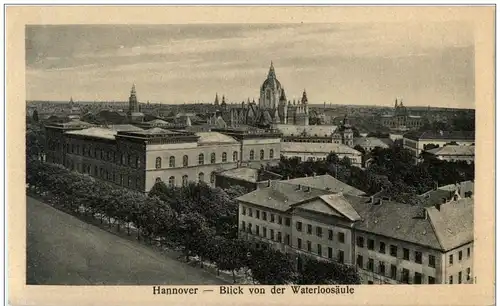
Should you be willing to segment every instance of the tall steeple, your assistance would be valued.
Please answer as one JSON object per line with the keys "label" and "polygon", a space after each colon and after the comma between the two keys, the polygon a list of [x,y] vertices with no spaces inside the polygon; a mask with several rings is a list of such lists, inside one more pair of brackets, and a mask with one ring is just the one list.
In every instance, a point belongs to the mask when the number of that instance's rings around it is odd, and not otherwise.
{"label": "tall steeple", "polygon": [[220,105],[219,104],[219,102],[218,93],[216,93],[214,104],[216,106]]}
{"label": "tall steeple", "polygon": [[274,69],[273,63],[271,60],[271,63],[268,74],[268,79],[274,78],[272,79],[276,78],[275,70]]}
{"label": "tall steeple", "polygon": [[135,84],[133,84],[130,94],[129,101],[129,113],[139,112],[138,103],[136,93]]}
{"label": "tall steeple", "polygon": [[301,99],[302,104],[308,104],[308,100],[305,88],[303,92],[302,101]]}
{"label": "tall steeple", "polygon": [[398,101],[396,97],[395,102],[395,103],[394,107],[397,108],[398,106]]}

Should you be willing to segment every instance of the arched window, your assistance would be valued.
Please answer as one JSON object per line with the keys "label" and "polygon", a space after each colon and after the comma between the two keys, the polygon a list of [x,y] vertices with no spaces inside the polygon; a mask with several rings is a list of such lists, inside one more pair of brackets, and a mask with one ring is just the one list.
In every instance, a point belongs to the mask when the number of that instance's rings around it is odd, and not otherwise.
{"label": "arched window", "polygon": [[215,172],[213,172],[211,173],[210,182],[213,183],[215,182]]}
{"label": "arched window", "polygon": [[175,158],[176,157],[173,156],[169,157],[169,167],[175,167]]}
{"label": "arched window", "polygon": [[183,158],[183,166],[186,167],[188,166],[189,159],[187,155],[184,155]]}
{"label": "arched window", "polygon": [[183,175],[182,178],[182,186],[184,187],[188,185],[188,175]]}
{"label": "arched window", "polygon": [[205,154],[201,153],[199,155],[199,165],[203,165],[204,163],[204,155]]}
{"label": "arched window", "polygon": [[274,157],[274,150],[272,149],[270,149],[269,156],[270,159],[273,159]]}
{"label": "arched window", "polygon": [[238,159],[238,153],[239,152],[235,151],[233,153],[233,161],[237,161]]}
{"label": "arched window", "polygon": [[262,148],[260,151],[260,160],[263,160],[264,158],[264,151]]}
{"label": "arched window", "polygon": [[200,183],[203,182],[204,182],[204,173],[202,172],[201,171],[198,175],[198,179]]}
{"label": "arched window", "polygon": [[255,155],[254,150],[250,150],[250,155],[249,159],[252,160],[254,160],[254,153]]}
{"label": "arched window", "polygon": [[213,165],[216,161],[216,157],[215,153],[211,153],[211,162]]}
{"label": "arched window", "polygon": [[169,182],[169,187],[174,187],[175,185],[175,178],[176,177],[173,176],[169,177],[169,179],[168,184]]}
{"label": "arched window", "polygon": [[228,153],[224,152],[222,154],[222,162],[227,162],[227,154]]}
{"label": "arched window", "polygon": [[162,162],[161,157],[157,157],[156,159],[156,163],[155,165],[156,169],[157,169],[161,168],[162,164],[161,166]]}

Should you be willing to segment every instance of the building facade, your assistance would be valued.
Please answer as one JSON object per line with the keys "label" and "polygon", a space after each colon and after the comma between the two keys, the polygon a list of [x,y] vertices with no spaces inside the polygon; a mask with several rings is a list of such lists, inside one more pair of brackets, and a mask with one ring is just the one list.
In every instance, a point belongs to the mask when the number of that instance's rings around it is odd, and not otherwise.
{"label": "building facade", "polygon": [[449,131],[431,132],[411,132],[403,135],[403,148],[410,150],[415,158],[419,158],[421,153],[425,150],[440,147],[451,144],[461,146],[469,146],[475,143],[475,132]]}
{"label": "building facade", "polygon": [[392,130],[396,130],[403,131],[412,130],[420,128],[424,123],[424,119],[420,116],[411,115],[408,110],[403,104],[403,100],[400,100],[398,105],[398,101],[396,98],[393,112],[390,114],[386,114],[381,116],[381,124],[386,127]]}
{"label": "building facade", "polygon": [[298,269],[306,258],[311,257],[323,260],[331,260],[356,267],[364,284],[444,284],[473,283],[473,198],[457,198],[431,207],[416,207],[394,202],[387,198],[369,197],[357,194],[339,192],[334,183],[330,189],[309,186],[304,178],[301,183],[290,181],[269,181],[267,185],[238,198],[239,206],[239,232],[241,237],[257,244],[266,244],[296,257]]}
{"label": "building facade", "polygon": [[316,143],[294,142],[283,142],[281,146],[282,156],[289,158],[299,158],[300,161],[310,161],[325,160],[330,153],[335,153],[341,159],[347,157],[350,161],[352,165],[361,167],[362,163],[362,153],[352,148],[342,144],[328,143]]}

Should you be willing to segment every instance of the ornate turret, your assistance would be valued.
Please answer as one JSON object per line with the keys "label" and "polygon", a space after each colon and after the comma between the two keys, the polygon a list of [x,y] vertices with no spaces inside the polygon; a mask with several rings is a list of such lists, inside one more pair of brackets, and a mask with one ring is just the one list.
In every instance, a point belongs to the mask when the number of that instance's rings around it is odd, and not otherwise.
{"label": "ornate turret", "polygon": [[306,90],[304,89],[302,98],[301,103],[304,104],[308,104],[307,93],[306,95]]}
{"label": "ornate turret", "polygon": [[222,109],[226,109],[227,105],[225,100],[225,96],[223,95],[222,99],[221,106]]}
{"label": "ornate turret", "polygon": [[220,105],[219,104],[219,102],[218,93],[216,93],[214,104],[216,106]]}
{"label": "ornate turret", "polygon": [[280,101],[281,102],[285,104],[286,104],[287,100],[284,88],[281,90]]}
{"label": "ornate turret", "polygon": [[267,78],[269,79],[274,78],[275,80],[276,76],[272,60],[271,63],[268,74]]}

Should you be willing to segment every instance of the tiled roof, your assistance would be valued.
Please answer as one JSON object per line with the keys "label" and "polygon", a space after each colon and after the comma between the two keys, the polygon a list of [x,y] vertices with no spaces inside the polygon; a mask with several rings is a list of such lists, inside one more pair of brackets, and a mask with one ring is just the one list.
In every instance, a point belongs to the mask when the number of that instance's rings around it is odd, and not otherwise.
{"label": "tiled roof", "polygon": [[474,141],[475,137],[475,132],[469,131],[448,131],[434,132],[428,131],[426,132],[410,132],[404,135],[404,138],[415,140],[429,140],[440,139],[449,140],[447,139],[454,140],[463,140]]}
{"label": "tiled roof", "polygon": [[235,139],[231,137],[218,132],[199,132],[195,134],[200,137],[199,138],[198,143],[201,144],[235,144],[239,143]]}
{"label": "tiled roof", "polygon": [[169,122],[159,119],[155,119],[147,122],[145,123],[152,124],[157,124],[166,125],[170,124]]}
{"label": "tiled roof", "polygon": [[92,128],[82,129],[83,130],[70,131],[66,132],[66,134],[73,135],[78,135],[96,138],[109,139],[114,140],[117,133],[117,132],[118,131],[105,128],[91,127]]}
{"label": "tiled roof", "polygon": [[437,204],[441,204],[443,201],[443,199],[447,199],[445,200],[448,201],[454,196],[455,190],[452,191],[450,190],[436,189],[438,190],[432,190],[418,196],[423,200],[425,206],[433,206]]}
{"label": "tiled roof", "polygon": [[443,156],[451,155],[452,156],[474,156],[475,152],[475,146],[459,145],[447,145],[445,146],[432,149],[425,151],[427,152],[434,155]]}
{"label": "tiled roof", "polygon": [[279,124],[275,127],[285,136],[298,136],[304,133],[309,136],[326,137],[330,137],[337,128],[337,126],[331,125],[310,125],[306,126],[300,125],[293,125]]}
{"label": "tiled roof", "polygon": [[474,202],[473,198],[465,198],[457,201],[453,201],[440,206],[439,210],[435,207],[431,207],[427,208],[429,218],[443,250],[446,251],[469,242],[473,240],[473,226]]}
{"label": "tiled roof", "polygon": [[320,153],[328,153],[333,152],[339,154],[344,154],[361,155],[360,152],[343,144],[327,143],[317,143],[295,142],[281,142],[281,152],[297,152]]}
{"label": "tiled roof", "polygon": [[143,129],[133,125],[129,124],[122,124],[118,125],[110,125],[106,127],[108,128],[115,131],[138,131],[143,130]]}
{"label": "tiled roof", "polygon": [[342,193],[334,194],[320,196],[321,199],[331,207],[338,211],[348,218],[352,221],[357,221],[361,219],[360,215],[356,211]]}
{"label": "tiled roof", "polygon": [[362,195],[366,193],[337,179],[327,174],[323,175],[319,175],[310,177],[306,177],[298,178],[282,181],[282,183],[297,185],[308,186],[313,188],[326,190],[332,193],[336,193],[340,192],[353,195]]}
{"label": "tiled roof", "polygon": [[380,139],[375,137],[357,137],[355,138],[354,139],[354,145],[359,145],[363,147],[375,147],[388,148],[389,146],[387,143]]}

